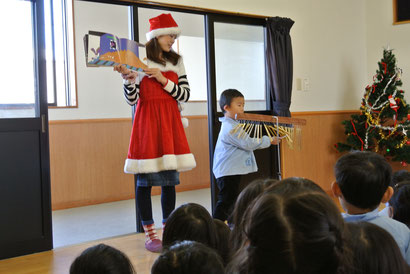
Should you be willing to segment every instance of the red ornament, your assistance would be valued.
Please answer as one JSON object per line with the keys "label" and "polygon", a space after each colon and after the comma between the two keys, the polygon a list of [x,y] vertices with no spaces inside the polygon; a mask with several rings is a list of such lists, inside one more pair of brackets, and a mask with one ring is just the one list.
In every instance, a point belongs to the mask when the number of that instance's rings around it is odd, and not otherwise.
{"label": "red ornament", "polygon": [[407,115],[407,120],[410,120],[410,114]]}
{"label": "red ornament", "polygon": [[401,164],[403,167],[407,167],[408,164],[404,161],[402,161]]}
{"label": "red ornament", "polygon": [[407,140],[406,143],[408,145],[410,145],[410,140]]}
{"label": "red ornament", "polygon": [[391,96],[393,95],[389,95],[388,98],[388,99],[390,103],[390,107],[393,109],[397,109],[398,107],[397,103],[393,97]]}

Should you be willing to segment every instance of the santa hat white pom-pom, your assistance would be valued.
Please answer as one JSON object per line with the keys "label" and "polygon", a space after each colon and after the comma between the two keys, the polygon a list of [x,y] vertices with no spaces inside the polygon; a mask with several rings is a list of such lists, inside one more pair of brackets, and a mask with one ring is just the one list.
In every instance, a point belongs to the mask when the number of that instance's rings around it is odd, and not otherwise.
{"label": "santa hat white pom-pom", "polygon": [[182,119],[181,117],[181,121],[184,128],[187,128],[189,126],[189,122],[188,119],[183,117]]}

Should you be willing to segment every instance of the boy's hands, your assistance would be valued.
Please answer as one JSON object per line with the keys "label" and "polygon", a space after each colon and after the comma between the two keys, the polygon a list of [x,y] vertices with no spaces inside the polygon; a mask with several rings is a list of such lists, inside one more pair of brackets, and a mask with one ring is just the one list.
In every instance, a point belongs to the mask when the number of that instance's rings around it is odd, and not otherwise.
{"label": "boy's hands", "polygon": [[280,139],[276,137],[273,137],[271,140],[271,144],[274,145],[278,145],[280,143]]}

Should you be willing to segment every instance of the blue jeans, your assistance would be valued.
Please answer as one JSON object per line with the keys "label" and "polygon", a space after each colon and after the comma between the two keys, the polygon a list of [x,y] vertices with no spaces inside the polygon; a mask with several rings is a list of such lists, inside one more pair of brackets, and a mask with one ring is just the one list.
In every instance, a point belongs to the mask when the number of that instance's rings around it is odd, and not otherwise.
{"label": "blue jeans", "polygon": [[[136,196],[137,204],[139,209],[142,222],[143,225],[149,225],[154,223],[152,215],[152,211],[151,192],[152,186],[137,186],[136,192]],[[163,223],[165,223],[168,217],[175,208],[176,194],[175,190],[175,186],[161,186],[161,203],[162,209]]]}

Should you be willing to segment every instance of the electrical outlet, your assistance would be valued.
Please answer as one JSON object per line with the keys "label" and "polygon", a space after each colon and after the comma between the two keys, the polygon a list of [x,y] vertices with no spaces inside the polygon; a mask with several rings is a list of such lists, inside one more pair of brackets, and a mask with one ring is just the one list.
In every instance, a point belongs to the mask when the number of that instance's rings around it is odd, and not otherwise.
{"label": "electrical outlet", "polygon": [[310,89],[310,83],[309,78],[303,78],[302,83],[302,90],[305,91],[309,91]]}

